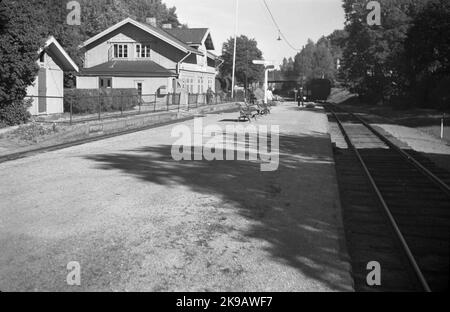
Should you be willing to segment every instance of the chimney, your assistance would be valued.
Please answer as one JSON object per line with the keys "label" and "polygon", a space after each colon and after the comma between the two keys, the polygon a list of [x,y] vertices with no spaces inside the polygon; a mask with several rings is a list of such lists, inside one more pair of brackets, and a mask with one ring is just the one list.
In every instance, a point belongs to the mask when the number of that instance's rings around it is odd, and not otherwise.
{"label": "chimney", "polygon": [[147,17],[146,19],[146,23],[154,27],[158,27],[157,26],[156,18],[151,17]]}
{"label": "chimney", "polygon": [[164,29],[172,29],[172,24],[163,24],[162,27]]}

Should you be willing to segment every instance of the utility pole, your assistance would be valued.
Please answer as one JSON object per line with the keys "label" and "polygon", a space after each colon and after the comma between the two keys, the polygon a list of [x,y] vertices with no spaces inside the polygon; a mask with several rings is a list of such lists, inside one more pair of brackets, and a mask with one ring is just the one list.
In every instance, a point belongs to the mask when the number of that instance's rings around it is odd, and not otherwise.
{"label": "utility pole", "polygon": [[236,4],[235,23],[235,27],[234,46],[233,62],[232,79],[232,86],[231,97],[234,98],[234,93],[235,79],[236,59],[236,52],[237,40],[238,24],[238,20],[239,4],[239,0],[236,0]]}
{"label": "utility pole", "polygon": [[245,90],[245,97],[247,98],[248,81],[248,77],[249,61],[249,52],[247,48],[246,53],[246,73]]}

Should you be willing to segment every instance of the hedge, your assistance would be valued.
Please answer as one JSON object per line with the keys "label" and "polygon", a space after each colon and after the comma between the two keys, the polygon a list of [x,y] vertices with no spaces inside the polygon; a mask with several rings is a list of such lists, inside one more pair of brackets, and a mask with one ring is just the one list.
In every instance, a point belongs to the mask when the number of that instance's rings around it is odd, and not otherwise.
{"label": "hedge", "polygon": [[17,125],[25,123],[29,120],[31,116],[28,110],[29,107],[31,107],[31,100],[23,100],[19,101],[14,101],[7,103],[3,103],[0,107],[0,128]]}
{"label": "hedge", "polygon": [[104,112],[120,111],[123,109],[124,111],[131,110],[139,104],[139,98],[137,89],[64,89],[64,112],[70,112],[70,105],[72,101],[72,112],[75,114],[98,113],[99,109],[99,102],[101,105],[101,111]]}

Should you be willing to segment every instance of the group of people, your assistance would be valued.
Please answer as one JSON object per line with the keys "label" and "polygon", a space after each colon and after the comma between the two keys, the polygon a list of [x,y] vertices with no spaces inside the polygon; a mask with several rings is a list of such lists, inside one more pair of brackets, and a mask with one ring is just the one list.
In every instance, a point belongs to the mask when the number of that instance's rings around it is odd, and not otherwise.
{"label": "group of people", "polygon": [[[250,89],[248,89],[246,94],[247,96],[247,100],[249,103],[253,103],[258,100],[264,100],[264,93],[261,89],[257,89],[254,91]],[[306,97],[304,92],[303,87],[299,87],[299,88],[295,90],[295,99],[297,102],[299,107],[304,107],[306,106],[305,101],[306,101]],[[274,96],[272,91],[270,88],[266,91],[267,93],[267,98],[268,102],[273,101]]]}
{"label": "group of people", "polygon": [[[265,95],[263,89],[260,88],[253,90],[249,88],[246,93],[246,99],[248,103],[253,103],[256,101],[264,101],[265,97]],[[274,100],[274,96],[271,88],[270,88],[266,91],[267,95],[267,100],[270,102]]]}

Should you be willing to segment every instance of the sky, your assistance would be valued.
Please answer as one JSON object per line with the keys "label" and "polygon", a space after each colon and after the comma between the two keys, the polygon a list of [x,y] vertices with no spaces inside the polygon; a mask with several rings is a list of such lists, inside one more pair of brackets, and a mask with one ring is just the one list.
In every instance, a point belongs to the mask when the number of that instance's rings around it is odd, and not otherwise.
{"label": "sky", "polygon": [[[281,30],[294,48],[299,49],[306,44],[309,37],[316,42],[321,36],[331,34],[334,30],[344,28],[345,17],[341,0],[266,0]],[[169,7],[176,6],[178,16],[181,23],[186,24],[191,28],[203,27],[211,29],[212,38],[216,49],[215,53],[220,56],[223,42],[234,35],[235,25],[236,0],[162,0]],[[243,34],[251,38],[256,39],[265,59],[272,61],[277,65],[281,64],[284,57],[293,57],[297,52],[284,41],[277,41],[278,33],[262,0],[239,0],[238,27],[238,35]]]}

